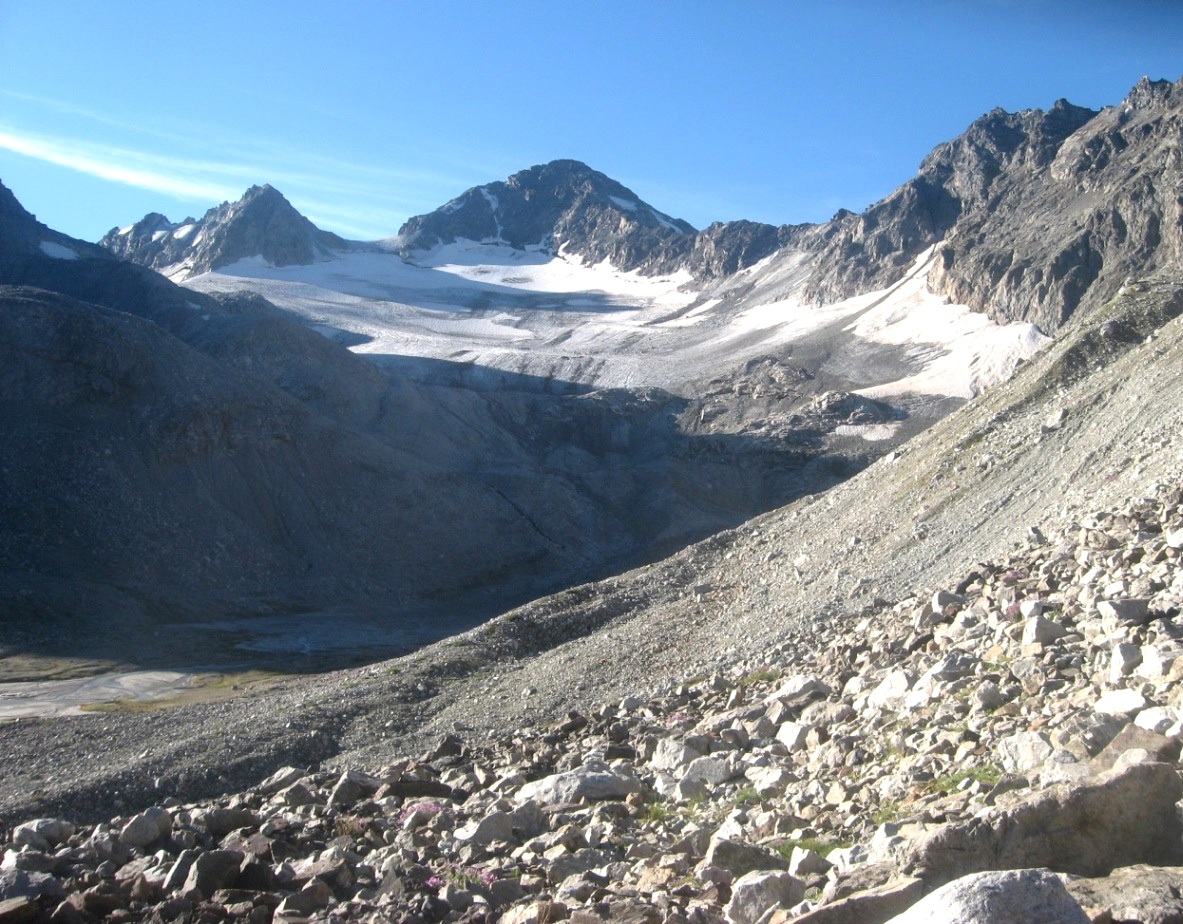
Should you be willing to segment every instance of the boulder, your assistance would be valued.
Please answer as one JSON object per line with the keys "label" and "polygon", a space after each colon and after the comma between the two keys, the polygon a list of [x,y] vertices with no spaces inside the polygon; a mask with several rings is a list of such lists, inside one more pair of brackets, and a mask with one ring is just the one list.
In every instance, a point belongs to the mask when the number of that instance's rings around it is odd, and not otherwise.
{"label": "boulder", "polygon": [[586,767],[549,776],[526,784],[515,795],[515,800],[518,804],[535,801],[545,804],[558,804],[573,803],[582,800],[592,801],[621,800],[641,791],[641,785],[637,779],[606,769]]}
{"label": "boulder", "polygon": [[190,868],[182,892],[187,893],[195,889],[200,892],[202,897],[208,899],[218,890],[232,886],[239,874],[245,855],[236,850],[212,850],[198,855]]}
{"label": "boulder", "polygon": [[1139,726],[1135,723],[1126,724],[1098,755],[1091,761],[1094,771],[1105,771],[1111,769],[1125,752],[1132,750],[1145,750],[1153,761],[1172,763],[1178,760],[1182,744],[1179,739],[1167,737]]}
{"label": "boulder", "polygon": [[344,772],[334,787],[328,801],[329,807],[348,807],[365,797],[373,795],[382,786],[382,781],[355,769],[351,769]]}
{"label": "boulder", "polygon": [[733,924],[755,924],[770,909],[778,906],[787,907],[794,905],[804,898],[805,884],[787,872],[776,870],[762,870],[750,872],[740,877],[732,886],[731,899],[725,909],[727,920]]}
{"label": "boulder", "polygon": [[1013,924],[1020,921],[1026,924],[1090,924],[1090,919],[1057,876],[1041,868],[976,873],[955,880],[934,891],[903,913],[889,920],[889,924]]}
{"label": "boulder", "polygon": [[45,851],[62,843],[74,834],[76,828],[71,822],[54,818],[42,818],[16,825],[12,833],[12,843],[17,848],[26,846]]}
{"label": "boulder", "polygon": [[1146,598],[1131,598],[1127,599],[1107,600],[1097,603],[1097,610],[1103,619],[1111,621],[1121,626],[1142,625],[1149,623],[1153,618],[1153,614],[1149,608],[1150,599]]}
{"label": "boulder", "polygon": [[1088,876],[1100,876],[1117,867],[1137,863],[1171,864],[1183,860],[1183,831],[1175,807],[1183,793],[1183,782],[1173,766],[1163,763],[1144,763],[1110,771],[1080,784],[1060,784],[1040,792],[1025,801],[993,809],[967,820],[954,822],[922,833],[902,848],[903,869],[924,879],[929,888],[977,871],[1041,867]]}
{"label": "boulder", "polygon": [[143,848],[170,834],[172,829],[172,819],[168,812],[158,807],[152,807],[131,818],[120,831],[119,840],[124,844],[131,847]]}
{"label": "boulder", "polygon": [[782,856],[766,848],[726,838],[716,837],[711,841],[703,861],[703,866],[713,866],[728,870],[734,877],[741,877],[748,873],[759,870],[766,871],[786,871],[788,863]]}
{"label": "boulder", "polygon": [[513,820],[507,812],[493,812],[478,820],[474,820],[467,825],[457,830],[455,835],[457,839],[467,841],[484,846],[494,841],[511,841],[513,837]]}
{"label": "boulder", "polygon": [[1113,870],[1107,877],[1091,878],[1069,877],[1066,883],[1068,891],[1093,920],[1136,921],[1154,924],[1183,921],[1183,867],[1154,867],[1143,864]]}
{"label": "boulder", "polygon": [[1020,732],[1000,740],[997,746],[1000,764],[1006,772],[1014,774],[1024,774],[1041,766],[1051,755],[1054,749],[1046,736],[1037,732]]}
{"label": "boulder", "polygon": [[793,924],[880,924],[903,912],[920,899],[923,894],[923,884],[920,879],[909,877],[891,881],[869,889],[858,891],[816,908],[798,917],[791,918]]}

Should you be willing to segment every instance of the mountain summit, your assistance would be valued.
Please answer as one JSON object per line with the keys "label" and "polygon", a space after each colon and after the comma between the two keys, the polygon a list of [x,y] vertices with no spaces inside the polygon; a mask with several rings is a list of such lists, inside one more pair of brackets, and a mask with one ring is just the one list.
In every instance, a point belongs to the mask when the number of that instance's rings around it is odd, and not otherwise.
{"label": "mountain summit", "polygon": [[311,263],[330,258],[333,251],[345,247],[347,243],[336,235],[319,229],[291,205],[281,193],[270,185],[253,186],[235,203],[225,203],[208,211],[202,219],[187,218],[179,223],[173,223],[164,215],[153,212],[132,226],[113,229],[100,241],[101,245],[119,257],[150,267],[170,276],[191,276],[226,266],[245,258],[259,256],[275,266]]}
{"label": "mountain summit", "polygon": [[557,160],[516,173],[506,180],[473,187],[431,213],[410,218],[399,231],[404,253],[462,239],[503,244],[519,249],[574,254],[593,264],[606,260],[620,270],[634,270],[653,260],[655,253],[685,251],[695,229],[685,221],[663,214],[618,182],[576,160]]}

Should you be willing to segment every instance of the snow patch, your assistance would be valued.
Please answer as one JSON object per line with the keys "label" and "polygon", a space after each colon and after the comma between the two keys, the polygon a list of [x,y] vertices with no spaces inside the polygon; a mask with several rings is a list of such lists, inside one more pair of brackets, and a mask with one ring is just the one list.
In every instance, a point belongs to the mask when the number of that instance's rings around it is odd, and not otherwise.
{"label": "snow patch", "polygon": [[664,227],[668,229],[679,233],[683,233],[681,229],[676,225],[670,217],[663,214],[654,209],[649,208],[650,214]]}
{"label": "snow patch", "polygon": [[177,228],[172,233],[172,237],[177,240],[183,240],[193,233],[194,229],[197,227],[196,223],[190,223]]}
{"label": "snow patch", "polygon": [[55,259],[66,260],[74,260],[78,259],[78,253],[71,248],[55,242],[44,240],[39,245],[40,249],[45,255]]}
{"label": "snow patch", "polygon": [[637,202],[620,197],[614,196],[607,197],[616,205],[623,210],[631,212],[636,211],[639,207]]}

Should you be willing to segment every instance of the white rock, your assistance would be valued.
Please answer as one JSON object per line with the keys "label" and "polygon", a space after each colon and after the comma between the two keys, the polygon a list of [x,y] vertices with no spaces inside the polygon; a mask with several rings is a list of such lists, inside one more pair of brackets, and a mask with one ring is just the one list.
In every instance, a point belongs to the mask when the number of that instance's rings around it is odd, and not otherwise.
{"label": "white rock", "polygon": [[1162,735],[1176,723],[1174,711],[1165,707],[1156,706],[1141,710],[1134,718],[1135,725],[1142,728]]}
{"label": "white rock", "polygon": [[1017,870],[1013,871],[975,873],[953,881],[931,893],[902,914],[890,919],[889,924],[1014,924],[1021,921],[1030,924],[1089,924],[1090,920],[1056,875],[1046,870]]}
{"label": "white rock", "polygon": [[905,670],[895,670],[890,672],[884,678],[868,696],[867,705],[874,709],[897,708],[903,703],[912,684],[912,677]]}
{"label": "white rock", "polygon": [[1142,651],[1140,647],[1132,644],[1119,644],[1114,646],[1110,656],[1109,679],[1110,684],[1119,684],[1123,678],[1131,674],[1142,661]]}
{"label": "white rock", "polygon": [[704,756],[702,752],[689,746],[683,741],[671,738],[664,738],[658,742],[654,754],[649,763],[653,768],[674,771],[679,770],[698,758]]}
{"label": "white rock", "polygon": [[727,920],[733,924],[755,924],[769,909],[794,905],[804,898],[805,886],[803,882],[786,871],[753,871],[742,876],[733,884],[731,899],[725,909]]}
{"label": "white rock", "polygon": [[1004,770],[1010,773],[1023,774],[1040,767],[1052,754],[1053,749],[1047,737],[1040,732],[1020,732],[1000,740],[997,745],[1000,764]]}
{"label": "white rock", "polygon": [[829,686],[817,678],[810,675],[795,675],[783,683],[773,694],[766,698],[766,702],[770,703],[774,701],[798,701],[812,697],[818,698],[829,695],[832,691]]}
{"label": "white rock", "polygon": [[510,815],[504,812],[493,812],[481,819],[472,821],[468,824],[456,830],[455,835],[458,840],[467,841],[477,844],[486,845],[496,840],[505,841],[513,841],[512,820]]}
{"label": "white rock", "polygon": [[1094,711],[1102,714],[1118,716],[1131,716],[1148,707],[1148,701],[1137,691],[1125,689],[1120,689],[1105,692],[1093,704]]}
{"label": "white rock", "polygon": [[591,801],[623,799],[642,790],[638,780],[606,769],[581,768],[546,777],[526,784],[515,794],[514,799],[519,804],[532,801],[548,804],[574,803],[584,799]]}
{"label": "white rock", "polygon": [[1038,644],[1047,645],[1067,634],[1067,630],[1059,623],[1037,614],[1024,621],[1021,639],[1021,644],[1026,645]]}
{"label": "white rock", "polygon": [[808,733],[811,729],[810,725],[799,722],[786,722],[781,725],[776,734],[776,739],[784,744],[787,749],[791,752],[805,748]]}
{"label": "white rock", "polygon": [[687,781],[700,781],[714,786],[733,778],[736,774],[727,761],[714,757],[701,757],[692,761],[685,769],[683,779]]}

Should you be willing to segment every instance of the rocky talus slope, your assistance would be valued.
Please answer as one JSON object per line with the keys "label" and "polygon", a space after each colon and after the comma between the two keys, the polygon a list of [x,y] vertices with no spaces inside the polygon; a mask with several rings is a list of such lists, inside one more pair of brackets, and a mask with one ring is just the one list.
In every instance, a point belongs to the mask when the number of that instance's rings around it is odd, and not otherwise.
{"label": "rocky talus slope", "polygon": [[1006,559],[977,565],[952,588],[925,589],[868,613],[829,620],[807,647],[793,641],[703,676],[575,711],[559,720],[493,739],[448,734],[422,755],[375,767],[330,770],[287,767],[231,798],[187,804],[161,791],[153,806],[91,826],[42,817],[12,827],[0,870],[0,922],[435,921],[570,922],[875,922],[931,916],[931,920],[1168,921],[1183,915],[1183,827],[1176,806],[1183,794],[1178,762],[1183,731],[1183,490],[1172,487],[1152,498],[1081,517],[1059,536],[1032,530],[1024,546]]}

